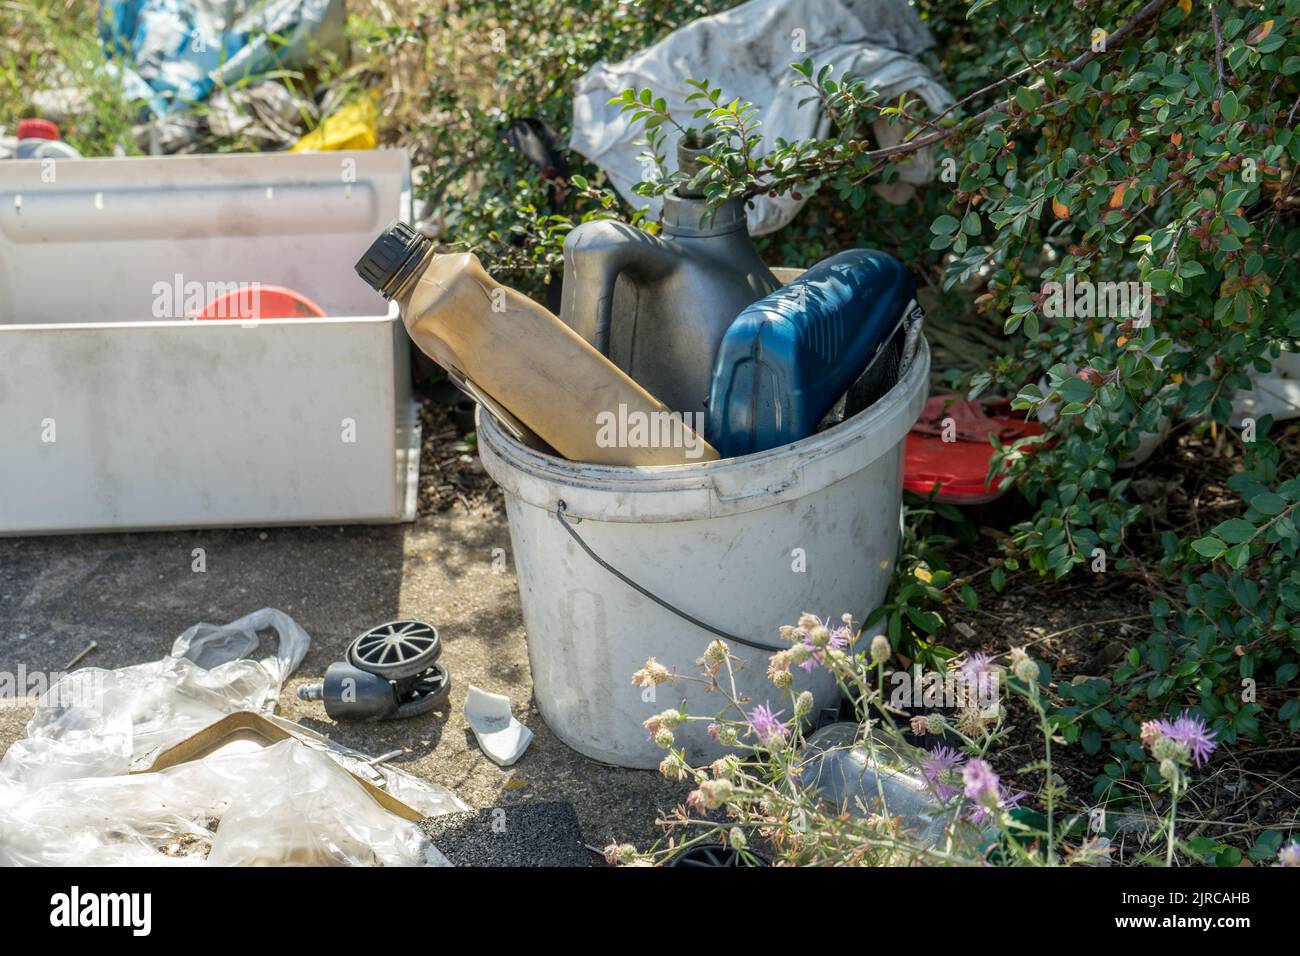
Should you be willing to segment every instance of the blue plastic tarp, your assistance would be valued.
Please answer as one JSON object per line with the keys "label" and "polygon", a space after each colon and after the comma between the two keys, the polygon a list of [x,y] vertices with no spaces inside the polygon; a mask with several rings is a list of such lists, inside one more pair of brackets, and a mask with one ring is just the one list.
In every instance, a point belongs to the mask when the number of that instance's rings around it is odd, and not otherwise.
{"label": "blue plastic tarp", "polygon": [[100,36],[107,52],[123,69],[126,92],[144,97],[158,116],[203,101],[216,85],[231,86],[278,68],[294,69],[305,66],[322,50],[345,52],[344,24],[346,17],[344,0],[100,0]]}

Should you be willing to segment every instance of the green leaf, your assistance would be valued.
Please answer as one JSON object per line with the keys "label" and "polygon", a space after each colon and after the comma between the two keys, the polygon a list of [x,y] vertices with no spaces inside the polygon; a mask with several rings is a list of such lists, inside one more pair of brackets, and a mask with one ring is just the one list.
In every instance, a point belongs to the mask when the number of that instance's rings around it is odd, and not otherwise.
{"label": "green leaf", "polygon": [[956,218],[950,215],[945,214],[937,218],[932,224],[930,228],[931,232],[940,236],[946,236],[952,234],[959,228],[960,224]]}
{"label": "green leaf", "polygon": [[1250,553],[1249,546],[1245,544],[1238,544],[1228,549],[1224,557],[1228,564],[1235,570],[1241,570],[1250,561]]}
{"label": "green leaf", "polygon": [[1240,207],[1248,191],[1244,187],[1230,190],[1224,194],[1222,201],[1220,205],[1220,209],[1225,212],[1230,212]]}
{"label": "green leaf", "polygon": [[1226,90],[1219,102],[1220,108],[1220,114],[1224,120],[1231,121],[1235,119],[1238,111],[1238,101],[1235,93],[1231,90]]}
{"label": "green leaf", "polygon": [[1212,534],[1228,544],[1239,544],[1248,540],[1253,537],[1256,531],[1255,527],[1251,522],[1238,518],[1234,518],[1220,523],[1213,529]]}
{"label": "green leaf", "polygon": [[1282,513],[1286,509],[1287,504],[1284,498],[1272,492],[1263,492],[1252,497],[1249,502],[1250,506],[1264,515],[1272,517]]}
{"label": "green leaf", "polygon": [[942,624],[942,619],[934,612],[918,610],[909,606],[904,608],[905,613],[912,624],[927,635],[934,635]]}
{"label": "green leaf", "polygon": [[1238,866],[1242,862],[1243,854],[1236,847],[1226,846],[1219,850],[1215,857],[1215,866],[1220,867],[1229,868]]}
{"label": "green leaf", "polygon": [[1224,542],[1218,538],[1213,536],[1208,536],[1192,542],[1191,546],[1193,550],[1202,555],[1209,558],[1216,558],[1223,553],[1225,549]]}
{"label": "green leaf", "polygon": [[1015,97],[1017,102],[1020,107],[1027,112],[1035,110],[1041,103],[1041,98],[1037,90],[1027,87],[1021,87],[1016,90]]}
{"label": "green leaf", "polygon": [[1283,833],[1279,830],[1268,830],[1261,834],[1247,854],[1250,859],[1259,862],[1271,862],[1277,855],[1283,841]]}

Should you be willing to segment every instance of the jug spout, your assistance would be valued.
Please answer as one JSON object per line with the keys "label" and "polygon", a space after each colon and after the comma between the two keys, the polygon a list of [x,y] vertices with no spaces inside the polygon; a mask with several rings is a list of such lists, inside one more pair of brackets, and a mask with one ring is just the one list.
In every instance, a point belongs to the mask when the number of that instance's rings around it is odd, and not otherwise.
{"label": "jug spout", "polygon": [[704,200],[669,192],[663,196],[663,228],[665,235],[675,238],[708,238],[729,236],[740,232],[753,254],[757,258],[746,230],[747,222],[744,199],[734,198],[716,206],[711,206]]}

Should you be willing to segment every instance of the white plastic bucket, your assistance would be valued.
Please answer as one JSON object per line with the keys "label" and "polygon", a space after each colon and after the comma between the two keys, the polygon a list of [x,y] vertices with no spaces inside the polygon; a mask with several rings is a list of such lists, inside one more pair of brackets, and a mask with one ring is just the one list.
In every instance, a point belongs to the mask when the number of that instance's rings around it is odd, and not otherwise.
{"label": "white plastic bucket", "polygon": [[[665,755],[641,725],[646,718],[684,701],[689,715],[713,716],[727,704],[697,681],[659,685],[652,697],[630,681],[650,656],[681,675],[700,676],[697,660],[715,635],[665,609],[604,568],[579,546],[556,514],[562,501],[566,521],[596,555],[653,594],[697,619],[776,650],[785,645],[777,631],[807,611],[835,621],[847,611],[859,621],[884,600],[899,542],[904,439],[928,396],[929,350],[922,339],[904,376],[882,399],[852,419],[807,439],[753,455],[699,464],[637,468],[575,463],[537,452],[508,436],[488,414],[478,413],[479,450],[485,468],[504,490],[518,577],[536,702],[545,722],[561,740],[584,755],[619,766],[655,768]],[[737,692],[790,717],[791,698],[770,684],[766,671],[768,652],[730,642],[732,654],[748,662],[737,674]],[[680,724],[675,737],[692,761],[710,760],[726,751],[708,737],[704,721]],[[795,670],[794,692],[812,690],[819,708],[836,703],[838,689],[823,669]]]}

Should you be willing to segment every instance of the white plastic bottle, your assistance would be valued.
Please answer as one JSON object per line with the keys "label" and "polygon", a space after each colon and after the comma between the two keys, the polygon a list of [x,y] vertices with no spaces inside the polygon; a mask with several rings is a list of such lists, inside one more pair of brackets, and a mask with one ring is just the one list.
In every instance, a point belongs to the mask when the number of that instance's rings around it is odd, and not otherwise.
{"label": "white plastic bottle", "polygon": [[53,122],[43,119],[25,119],[19,121],[16,130],[17,143],[15,159],[72,159],[81,158],[81,154],[74,148],[60,139],[58,128]]}

